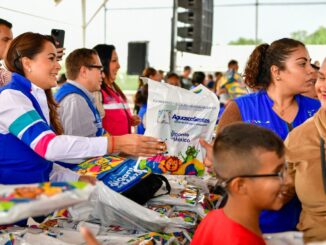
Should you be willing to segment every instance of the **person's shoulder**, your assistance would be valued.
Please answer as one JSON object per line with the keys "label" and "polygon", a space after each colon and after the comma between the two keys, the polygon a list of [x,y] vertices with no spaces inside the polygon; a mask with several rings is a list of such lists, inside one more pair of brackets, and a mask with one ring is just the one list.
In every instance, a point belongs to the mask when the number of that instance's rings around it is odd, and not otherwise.
{"label": "person's shoulder", "polygon": [[[7,84],[0,89],[0,96],[2,100],[13,101],[14,101],[18,102],[13,104],[18,104],[21,102],[28,102],[28,104],[32,104],[32,102],[26,97],[24,93],[19,90],[16,89],[11,86],[11,84]],[[6,106],[13,106],[9,103],[6,103]]]}
{"label": "person's shoulder", "polygon": [[252,92],[254,93],[245,94],[238,97],[234,99],[234,101],[238,102],[245,101],[243,102],[247,101],[256,100],[262,97],[263,96],[263,92]]}
{"label": "person's shoulder", "polygon": [[232,242],[232,244],[236,244],[240,245],[241,244],[260,245],[265,244],[263,239],[242,225],[238,223],[230,218],[224,213],[223,209],[222,209],[217,212],[212,214],[210,219],[214,219],[214,222],[219,219],[220,227],[218,227],[222,235],[223,234],[229,234],[230,238],[229,242]]}
{"label": "person's shoulder", "polygon": [[194,235],[191,245],[197,245],[216,244],[220,244],[223,240],[222,234],[224,234],[223,225],[221,225],[226,217],[223,215],[223,211],[220,209],[216,210],[214,210],[209,212],[201,222],[197,228]]}
{"label": "person's shoulder", "polygon": [[59,106],[65,106],[69,105],[70,107],[75,106],[80,106],[87,105],[87,103],[84,97],[76,93],[73,93],[66,95],[59,104],[61,105]]}
{"label": "person's shoulder", "polygon": [[300,100],[301,102],[302,100],[302,105],[305,105],[307,107],[319,108],[321,105],[320,101],[317,99],[312,98],[299,94],[301,95],[297,95]]}
{"label": "person's shoulder", "polygon": [[285,142],[286,142],[287,147],[291,147],[297,149],[297,147],[303,146],[302,145],[302,141],[306,140],[306,138],[314,138],[314,136],[316,131],[317,133],[316,128],[314,121],[314,117],[309,117],[305,122],[300,125],[296,127],[289,133]]}
{"label": "person's shoulder", "polygon": [[[201,228],[205,227],[204,228],[206,232],[209,230],[215,230],[215,227],[226,219],[228,219],[227,218],[221,208],[216,210],[210,211],[201,222]],[[218,219],[218,223],[216,222]]]}
{"label": "person's shoulder", "polygon": [[315,127],[314,118],[315,117],[311,117],[309,118],[308,118],[305,122],[298,126],[293,129],[290,133],[294,135],[296,134],[300,134],[304,132],[304,133],[309,131]]}

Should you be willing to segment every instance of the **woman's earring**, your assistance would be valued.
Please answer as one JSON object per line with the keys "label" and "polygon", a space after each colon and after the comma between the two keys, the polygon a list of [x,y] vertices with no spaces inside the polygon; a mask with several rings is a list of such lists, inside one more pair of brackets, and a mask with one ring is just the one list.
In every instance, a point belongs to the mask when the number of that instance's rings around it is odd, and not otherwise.
{"label": "woman's earring", "polygon": [[31,67],[30,69],[29,67],[28,72],[31,73],[32,71]]}
{"label": "woman's earring", "polygon": [[280,77],[276,77],[276,80],[279,81],[280,79]]}

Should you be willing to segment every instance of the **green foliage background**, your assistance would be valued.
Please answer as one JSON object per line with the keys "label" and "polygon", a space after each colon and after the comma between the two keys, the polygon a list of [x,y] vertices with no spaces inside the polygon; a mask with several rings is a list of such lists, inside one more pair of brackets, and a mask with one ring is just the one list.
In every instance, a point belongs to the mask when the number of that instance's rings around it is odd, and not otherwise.
{"label": "green foliage background", "polygon": [[[310,34],[308,34],[308,32],[304,30],[300,30],[292,33],[290,35],[291,38],[298,40],[306,44],[315,45],[321,45],[326,44],[326,28],[322,26],[317,29],[317,30]],[[243,37],[240,37],[240,38],[234,41],[229,42],[229,45],[251,45],[260,44],[264,42],[263,40],[259,39],[258,38],[257,43],[256,43],[254,39],[247,38]]]}

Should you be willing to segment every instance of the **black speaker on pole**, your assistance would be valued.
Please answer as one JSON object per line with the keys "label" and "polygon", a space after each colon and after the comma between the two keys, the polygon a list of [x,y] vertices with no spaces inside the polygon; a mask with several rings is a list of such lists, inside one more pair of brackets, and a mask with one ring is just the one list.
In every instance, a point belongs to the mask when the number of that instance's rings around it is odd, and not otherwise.
{"label": "black speaker on pole", "polygon": [[183,23],[184,26],[178,27],[177,34],[179,38],[176,48],[180,51],[198,54],[203,55],[210,55],[211,53],[212,42],[213,34],[213,20],[214,0],[178,0],[178,7],[181,11],[178,14],[177,18],[179,22]]}
{"label": "black speaker on pole", "polygon": [[143,41],[145,42],[129,42],[128,45],[128,55],[127,70],[127,74],[130,75],[140,75],[143,71],[148,65],[148,41]]}

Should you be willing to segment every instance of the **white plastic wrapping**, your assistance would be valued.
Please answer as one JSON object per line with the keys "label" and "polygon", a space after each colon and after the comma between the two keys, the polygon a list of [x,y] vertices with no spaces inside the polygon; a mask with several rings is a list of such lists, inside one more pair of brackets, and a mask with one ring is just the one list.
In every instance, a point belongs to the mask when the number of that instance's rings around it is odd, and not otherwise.
{"label": "white plastic wrapping", "polygon": [[138,204],[116,192],[112,190],[101,182],[96,183],[96,189],[91,196],[90,201],[75,206],[69,209],[70,214],[74,220],[100,220],[102,225],[117,225],[132,229],[143,231],[145,232],[150,231],[164,231],[164,229],[174,227],[189,227],[189,225],[180,218],[170,218],[163,216],[156,212],[148,209]]}
{"label": "white plastic wrapping", "polygon": [[[48,214],[57,209],[61,209],[87,200],[95,187],[81,182],[72,182],[70,183],[57,183],[58,185],[54,186],[56,183],[46,183],[26,185],[0,185],[0,225],[11,224],[29,217],[34,217]],[[18,189],[21,192],[17,192]]]}

